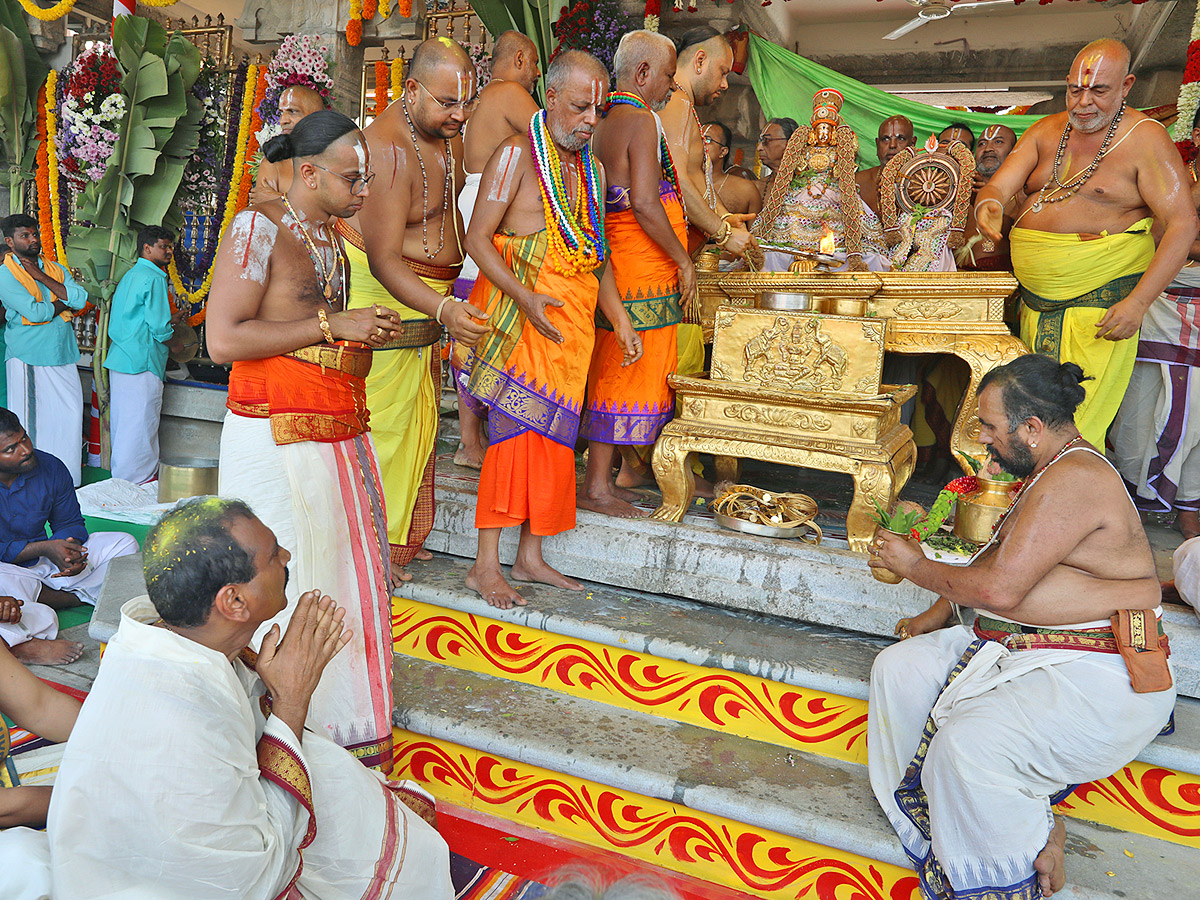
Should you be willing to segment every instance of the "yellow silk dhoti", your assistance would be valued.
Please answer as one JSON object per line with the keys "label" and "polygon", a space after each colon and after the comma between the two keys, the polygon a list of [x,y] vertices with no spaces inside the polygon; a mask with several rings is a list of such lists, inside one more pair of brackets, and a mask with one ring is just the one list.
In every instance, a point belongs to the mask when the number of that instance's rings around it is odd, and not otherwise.
{"label": "yellow silk dhoti", "polygon": [[1096,326],[1107,310],[1129,294],[1154,256],[1155,246],[1149,230],[1153,219],[1145,218],[1119,234],[1102,233],[1099,238],[1086,240],[1077,234],[1060,234],[1013,227],[1009,235],[1014,273],[1021,285],[1021,338],[1031,350],[1078,364],[1092,380],[1082,383],[1087,393],[1074,418],[1084,440],[1103,448],[1106,432],[1116,415],[1131,377],[1138,344],[1138,334],[1118,342],[1096,337]]}
{"label": "yellow silk dhoti", "polygon": [[[400,302],[371,274],[361,238],[344,225],[340,226],[352,272],[347,308],[365,308],[377,304],[395,310],[405,322],[405,331],[397,342],[399,349],[377,349],[365,386],[373,438],[377,449],[385,495],[391,562],[405,566],[414,558],[432,529],[434,508],[434,450],[437,432],[441,375],[439,342],[441,329],[433,320]],[[405,260],[422,281],[443,296],[451,295],[457,270]]]}

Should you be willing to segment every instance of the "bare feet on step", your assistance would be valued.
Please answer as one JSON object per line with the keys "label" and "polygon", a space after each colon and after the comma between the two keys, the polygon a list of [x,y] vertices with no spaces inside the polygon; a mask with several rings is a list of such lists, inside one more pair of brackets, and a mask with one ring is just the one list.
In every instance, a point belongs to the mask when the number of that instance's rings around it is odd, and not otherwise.
{"label": "bare feet on step", "polygon": [[10,648],[13,656],[26,665],[45,665],[50,666],[71,664],[83,655],[84,647],[82,643],[61,639],[32,639]]}
{"label": "bare feet on step", "polygon": [[412,580],[412,575],[406,571],[405,567],[393,561],[390,564],[393,586],[398,585]]}
{"label": "bare feet on step", "polygon": [[510,609],[514,606],[525,606],[527,602],[504,578],[499,568],[481,568],[477,562],[466,576],[465,583],[468,588],[478,593],[489,605],[501,609]]}
{"label": "bare feet on step", "polygon": [[1034,867],[1038,875],[1039,886],[1043,897],[1048,897],[1062,889],[1065,884],[1065,860],[1064,856],[1065,840],[1065,825],[1062,817],[1055,817],[1055,824],[1050,834],[1046,845],[1034,860]]}
{"label": "bare feet on step", "polygon": [[576,591],[582,591],[583,587],[581,583],[564,575],[550,566],[542,559],[523,559],[518,557],[511,569],[513,579],[519,581],[537,582]]}
{"label": "bare feet on step", "polygon": [[428,561],[433,559],[433,556],[431,552],[421,547],[417,552],[414,557],[415,560],[420,561]]}
{"label": "bare feet on step", "polygon": [[641,518],[650,515],[649,511],[636,508],[631,503],[612,494],[607,493],[596,496],[591,496],[586,492],[581,492],[577,497],[577,507],[620,518]]}
{"label": "bare feet on step", "polygon": [[1200,513],[1195,510],[1178,510],[1175,521],[1175,527],[1183,536],[1185,540],[1200,536]]}
{"label": "bare feet on step", "polygon": [[453,459],[454,464],[460,466],[480,470],[486,453],[486,447],[476,445],[469,447],[461,443]]}

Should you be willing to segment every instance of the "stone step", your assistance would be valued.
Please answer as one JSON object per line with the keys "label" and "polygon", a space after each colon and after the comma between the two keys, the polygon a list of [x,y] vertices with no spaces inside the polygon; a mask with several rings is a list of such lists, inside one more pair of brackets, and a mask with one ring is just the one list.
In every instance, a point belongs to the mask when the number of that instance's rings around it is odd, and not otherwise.
{"label": "stone step", "polygon": [[[829,539],[820,546],[738,533],[719,527],[713,520],[689,514],[681,524],[647,519],[624,520],[579,509],[576,529],[544,539],[546,561],[575,578],[622,589],[699,601],[709,607],[760,614],[891,639],[897,620],[926,610],[934,595],[906,581],[898,585],[881,584],[870,575],[865,556],[850,551],[843,540]],[[477,549],[474,521],[477,473],[453,466],[448,456],[439,458],[435,523],[426,548],[471,560]],[[1172,662],[1178,691],[1183,696],[1200,698],[1200,622],[1193,611],[1175,606],[1164,613],[1172,645]],[[516,529],[506,529],[500,541],[500,557],[505,566],[514,562],[517,540]]]}
{"label": "stone step", "polygon": [[[410,566],[414,578],[398,592],[405,598],[471,616],[648,656],[860,701],[867,700],[870,667],[876,654],[891,641],[874,636],[772,616],[719,609],[703,603],[589,582],[581,593],[539,584],[521,585],[528,606],[496,610],[463,585],[471,561],[438,555],[431,561]],[[1200,775],[1200,701],[1181,696],[1177,702],[1175,734],[1157,738],[1139,756],[1140,763]],[[1168,624],[1173,646],[1189,624],[1170,619]],[[865,760],[865,747],[856,745],[859,752],[843,758]],[[397,652],[406,653],[403,640],[398,638]]]}
{"label": "stone step", "polygon": [[[579,779],[612,789],[608,801],[636,804],[639,796],[679,806],[725,823],[743,823],[764,843],[759,854],[796,852],[794,841],[807,841],[832,850],[840,865],[866,868],[867,861],[879,861],[891,872],[908,868],[907,858],[873,797],[864,767],[575,698],[548,690],[412,659],[397,658],[395,726],[410,733],[451,743],[496,760],[502,770],[505,760],[559,774],[563,782],[541,777],[550,796],[543,800],[532,788],[522,809],[544,811],[542,827],[554,829],[553,804],[564,803]],[[1167,900],[1189,895],[1200,880],[1200,854],[1187,847],[1073,820],[1068,822],[1067,870],[1070,883],[1063,898]],[[428,783],[435,794],[440,792],[436,777]],[[675,847],[668,834],[654,838]]]}

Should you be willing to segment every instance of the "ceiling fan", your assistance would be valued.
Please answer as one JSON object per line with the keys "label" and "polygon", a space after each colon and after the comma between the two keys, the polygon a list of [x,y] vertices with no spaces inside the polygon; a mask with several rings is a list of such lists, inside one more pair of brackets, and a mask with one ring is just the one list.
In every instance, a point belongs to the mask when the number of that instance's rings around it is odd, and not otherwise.
{"label": "ceiling fan", "polygon": [[909,4],[917,9],[916,16],[911,20],[883,37],[884,40],[895,40],[928,22],[945,18],[955,13],[967,12],[984,7],[1000,5],[1013,6],[1013,0],[979,0],[979,2],[963,2],[953,3],[949,0],[906,0]]}

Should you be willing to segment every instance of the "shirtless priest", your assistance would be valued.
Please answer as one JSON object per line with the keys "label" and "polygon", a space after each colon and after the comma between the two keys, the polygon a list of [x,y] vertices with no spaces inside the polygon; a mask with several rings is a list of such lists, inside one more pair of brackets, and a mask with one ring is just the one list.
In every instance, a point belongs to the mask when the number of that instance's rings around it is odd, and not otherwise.
{"label": "shirtless priest", "polygon": [[[309,701],[332,660],[350,651],[343,610],[317,589],[298,596],[287,628],[271,627],[257,656],[244,650],[255,631],[289,605],[285,592],[291,553],[242,502],[203,497],[170,511],[146,536],[144,565],[148,594],[123,604],[120,625],[73,730],[50,801],[48,826],[55,896],[75,900],[117,898],[265,900],[302,897],[314,900],[393,896],[413,900],[451,900],[448,846],[431,825],[433,801],[413,783],[395,783],[365,768],[312,725]],[[297,164],[297,179],[305,178],[305,164]]]}
{"label": "shirtless priest", "polygon": [[478,281],[471,302],[487,311],[489,331],[469,359],[468,390],[488,407],[489,444],[482,468],[477,503],[478,555],[466,583],[492,605],[504,609],[527,602],[502,576],[498,541],[504,527],[518,526],[522,530],[512,577],[518,581],[536,581],[579,591],[581,584],[548,566],[541,553],[542,537],[574,528],[576,487],[574,450],[595,334],[597,308],[612,323],[626,366],[641,357],[641,344],[616,290],[611,265],[596,273],[606,260],[603,170],[588,148],[608,88],[608,74],[601,62],[583,51],[561,52],[546,74],[547,108],[532,118],[528,132],[503,142],[484,167],[480,196],[467,237],[467,248],[485,276]]}
{"label": "shirtless priest", "polygon": [[631,31],[622,38],[614,56],[616,91],[609,96],[610,109],[597,127],[592,147],[609,180],[604,222],[613,280],[632,325],[643,341],[643,356],[635,365],[626,365],[620,337],[606,320],[599,320],[588,383],[588,399],[582,427],[589,444],[586,480],[578,501],[582,508],[625,518],[645,515],[630,504],[631,495],[614,485],[613,466],[617,446],[650,447],[673,416],[674,394],[666,379],[677,369],[677,327],[683,317],[683,308],[696,297],[696,276],[687,248],[687,226],[678,177],[657,114],[668,102],[673,89],[675,51],[673,42],[665,36],[651,31]]}
{"label": "shirtless priest", "polygon": [[320,111],[301,120],[291,134],[274,137],[264,148],[268,158],[293,160],[295,175],[287,196],[237,214],[218,250],[208,316],[210,353],[215,360],[233,362],[220,454],[220,495],[252,502],[263,520],[295,555],[291,598],[318,583],[336,593],[345,605],[353,638],[350,648],[335,661],[315,696],[308,725],[357,754],[365,764],[385,767],[390,763],[392,662],[389,577],[383,533],[384,505],[379,485],[379,463],[368,429],[364,381],[372,365],[372,348],[390,340],[400,327],[399,317],[389,309],[344,310],[349,272],[332,221],[360,208],[373,175],[363,136],[351,120],[334,111]]}
{"label": "shirtless priest", "polygon": [[440,338],[444,326],[455,341],[471,347],[487,330],[476,318],[484,314],[453,298],[453,288],[463,260],[463,227],[455,205],[464,180],[461,130],[478,103],[474,66],[463,48],[445,36],[425,40],[414,52],[401,95],[364,130],[378,178],[360,210],[339,226],[354,273],[349,296],[349,309],[388,308],[404,321],[397,338],[377,350],[367,382],[367,399],[386,498],[388,538],[393,575],[403,581],[412,577],[402,569],[413,560],[431,558],[422,547],[434,523],[434,449],[438,425],[441,372]]}
{"label": "shirtless priest", "polygon": [[[903,641],[880,652],[871,674],[868,731],[869,775],[874,792],[919,874],[922,898],[986,897],[1006,900],[1050,895],[1064,886],[1064,824],[1053,820],[1050,805],[1075,785],[1107,777],[1137,756],[1169,721],[1175,698],[1161,630],[1160,588],[1147,538],[1119,474],[1099,451],[1083,440],[1073,420],[1084,393],[1079,366],[1029,354],[986,374],[979,395],[980,440],[995,460],[1026,484],[991,540],[965,568],[925,559],[917,542],[879,532],[870,549],[870,566],[883,566],[940,596],[928,612],[897,626]],[[952,604],[978,610],[974,626],[952,625]]]}

